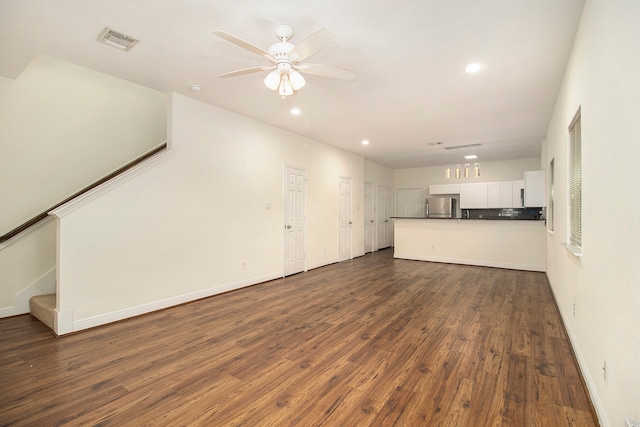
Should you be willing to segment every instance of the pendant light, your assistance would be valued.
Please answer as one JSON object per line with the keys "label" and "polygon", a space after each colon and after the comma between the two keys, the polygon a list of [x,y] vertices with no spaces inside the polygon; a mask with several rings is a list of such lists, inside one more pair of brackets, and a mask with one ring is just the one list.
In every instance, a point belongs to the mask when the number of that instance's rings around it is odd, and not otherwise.
{"label": "pendant light", "polygon": [[475,177],[479,177],[480,176],[480,172],[479,163],[474,163],[474,165]]}
{"label": "pendant light", "polygon": [[455,172],[455,176],[456,178],[460,178],[460,171],[461,173],[460,165],[456,165]]}
{"label": "pendant light", "polygon": [[451,177],[451,170],[450,166],[447,166],[445,173],[446,179],[450,179]]}
{"label": "pendant light", "polygon": [[469,178],[470,174],[470,164],[468,163],[466,163],[464,167],[464,176],[465,178]]}

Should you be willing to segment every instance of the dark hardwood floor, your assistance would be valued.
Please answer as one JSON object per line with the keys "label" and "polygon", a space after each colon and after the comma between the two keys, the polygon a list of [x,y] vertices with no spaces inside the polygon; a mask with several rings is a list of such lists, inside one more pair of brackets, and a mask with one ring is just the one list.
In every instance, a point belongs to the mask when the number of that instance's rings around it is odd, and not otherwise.
{"label": "dark hardwood floor", "polygon": [[0,425],[43,426],[66,425],[137,426],[150,425],[275,426],[597,426],[545,275],[538,273],[392,259],[391,249],[363,257],[57,339],[46,327],[28,315],[0,320]]}

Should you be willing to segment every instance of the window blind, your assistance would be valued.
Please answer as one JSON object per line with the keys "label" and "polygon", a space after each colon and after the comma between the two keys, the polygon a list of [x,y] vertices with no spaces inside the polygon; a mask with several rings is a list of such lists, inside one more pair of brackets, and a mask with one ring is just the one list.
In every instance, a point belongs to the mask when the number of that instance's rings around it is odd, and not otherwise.
{"label": "window blind", "polygon": [[581,151],[581,120],[580,109],[569,128],[569,226],[569,243],[578,248],[582,248],[582,219],[581,215],[582,209],[581,197],[582,189],[582,174]]}

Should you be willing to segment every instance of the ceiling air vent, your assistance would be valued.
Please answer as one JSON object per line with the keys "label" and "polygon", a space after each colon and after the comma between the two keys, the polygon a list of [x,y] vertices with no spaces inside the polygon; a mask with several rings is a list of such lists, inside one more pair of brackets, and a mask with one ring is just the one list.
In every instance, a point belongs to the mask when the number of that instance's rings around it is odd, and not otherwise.
{"label": "ceiling air vent", "polygon": [[108,27],[107,26],[98,38],[98,41],[111,46],[125,51],[129,51],[139,40],[135,39],[120,32],[114,30]]}
{"label": "ceiling air vent", "polygon": [[481,144],[470,144],[466,145],[452,146],[444,147],[445,150],[451,150],[468,148],[477,147],[481,146]]}

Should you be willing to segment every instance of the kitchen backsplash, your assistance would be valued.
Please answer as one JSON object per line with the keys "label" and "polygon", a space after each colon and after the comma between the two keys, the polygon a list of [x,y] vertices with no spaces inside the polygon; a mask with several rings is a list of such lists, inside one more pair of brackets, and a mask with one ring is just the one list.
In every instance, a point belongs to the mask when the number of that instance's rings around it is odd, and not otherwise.
{"label": "kitchen backsplash", "polygon": [[461,209],[461,217],[464,219],[485,219],[506,220],[510,219],[517,220],[540,220],[545,219],[544,214],[545,212],[544,208],[505,208],[503,209]]}

